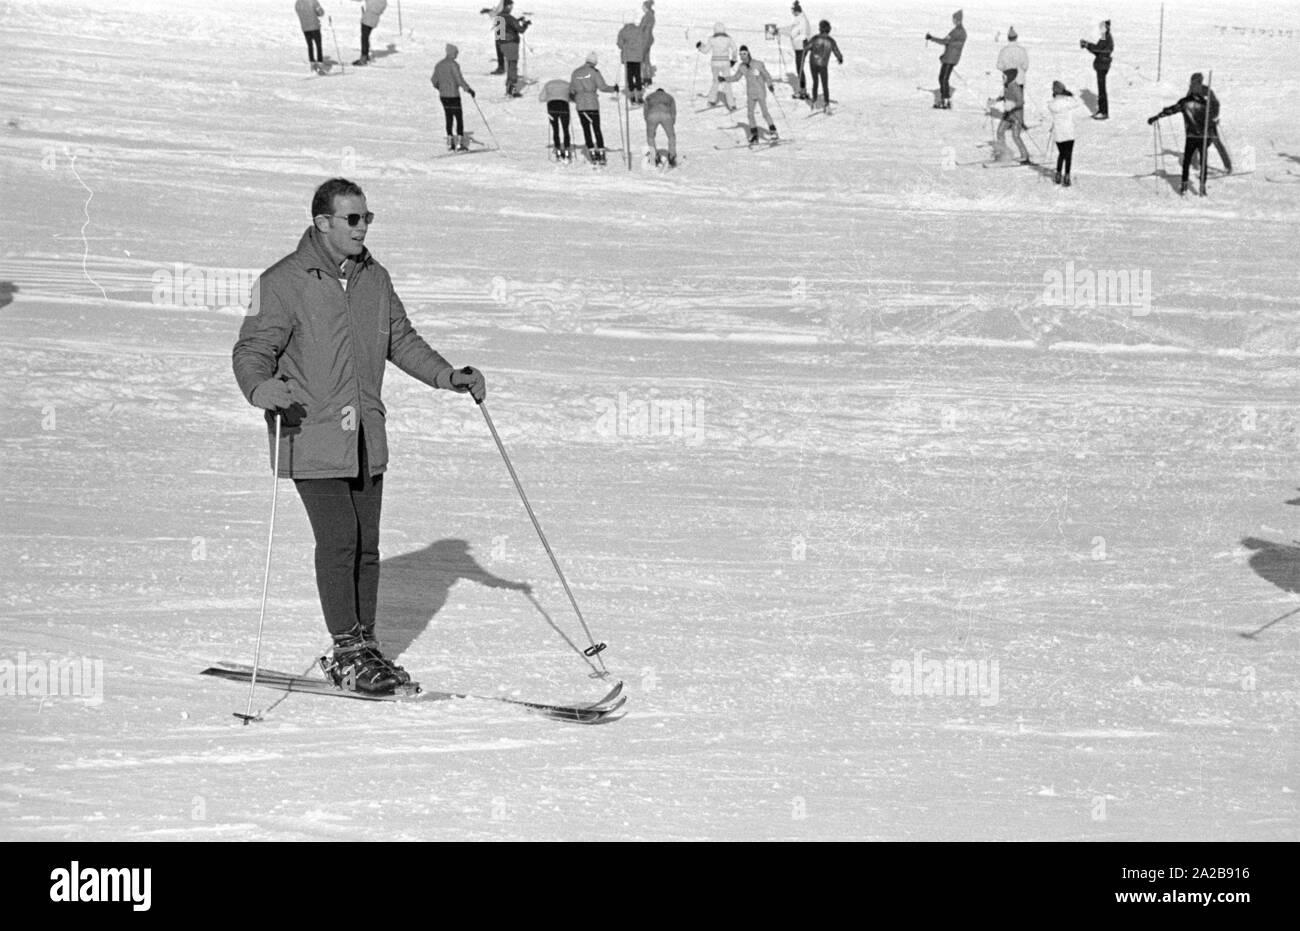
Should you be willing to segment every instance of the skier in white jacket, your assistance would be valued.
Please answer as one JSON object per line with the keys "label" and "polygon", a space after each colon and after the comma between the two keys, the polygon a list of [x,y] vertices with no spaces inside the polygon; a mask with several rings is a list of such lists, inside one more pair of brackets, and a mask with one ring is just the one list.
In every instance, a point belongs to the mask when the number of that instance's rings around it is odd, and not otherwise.
{"label": "skier in white jacket", "polygon": [[738,50],[735,41],[727,34],[723,22],[716,22],[714,28],[714,33],[707,41],[695,43],[697,50],[710,56],[710,62],[712,79],[708,100],[709,107],[716,106],[720,99],[724,99],[729,110],[735,110],[736,106],[731,84],[725,80],[730,74],[737,61]]}
{"label": "skier in white jacket", "polygon": [[807,99],[806,80],[804,69],[804,62],[806,51],[806,43],[813,35],[810,22],[807,16],[803,11],[799,0],[794,0],[791,11],[793,18],[792,25],[781,31],[790,37],[795,56],[795,66],[799,81],[799,88],[793,95],[795,99]]}
{"label": "skier in white jacket", "polygon": [[387,5],[387,0],[362,0],[361,23],[361,55],[359,59],[353,62],[354,66],[365,66],[371,61],[370,48],[370,34],[377,25]]}
{"label": "skier in white jacket", "polygon": [[1077,113],[1088,113],[1087,107],[1070,93],[1060,80],[1053,82],[1053,96],[1048,107],[1051,124],[1051,135],[1055,142],[1058,150],[1058,156],[1053,181],[1068,188],[1071,184],[1070,175],[1075,134],[1074,118]]}

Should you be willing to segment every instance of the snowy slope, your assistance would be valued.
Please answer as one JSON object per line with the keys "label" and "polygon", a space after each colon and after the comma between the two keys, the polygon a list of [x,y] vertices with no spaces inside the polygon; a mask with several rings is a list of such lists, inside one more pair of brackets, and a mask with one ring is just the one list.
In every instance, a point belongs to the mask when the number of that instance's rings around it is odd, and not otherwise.
{"label": "snowy slope", "polygon": [[[778,84],[777,124],[792,144],[761,152],[714,149],[743,137],[733,115],[699,112],[706,68],[691,47],[719,17],[777,73],[782,61],[761,24],[785,21],[786,3],[658,4],[658,75],[682,106],[678,172],[558,167],[545,160],[545,112],[535,98],[504,100],[480,6],[410,1],[384,15],[372,68],[310,76],[295,18],[251,2],[9,2],[0,21],[6,50],[0,160],[9,210],[0,258],[4,609],[1,631],[0,836],[6,839],[1296,839],[1297,616],[1248,634],[1298,606],[1300,551],[1294,540],[1298,229],[1295,12],[1266,3],[1166,3],[1162,81],[1155,81],[1159,5],[966,8],[967,43],[952,113],[929,109],[939,49],[921,36],[947,30],[950,8],[936,4],[808,4],[833,22],[847,61],[830,72],[837,113],[812,117]],[[195,675],[209,663],[252,658],[271,494],[259,417],[239,396],[229,366],[240,302],[211,284],[245,281],[295,245],[314,185],[338,173],[362,183],[378,219],[369,238],[421,330],[450,360],[484,368],[494,418],[614,674],[628,682],[629,716],[605,728],[564,727],[485,701],[383,707],[259,691],[264,724],[239,728],[244,690]],[[393,459],[386,483],[381,631],[388,647],[431,688],[544,700],[597,698],[603,689],[548,621],[581,643],[582,635],[474,405],[392,373],[386,394]],[[1013,23],[1031,55],[1029,122],[1042,115],[1051,79],[1091,89],[1091,57],[1077,48],[1104,16],[1116,16],[1111,121],[1081,126],[1071,190],[1032,169],[980,169],[1000,38]],[[1181,201],[1156,167],[1146,117],[1181,96],[1189,71],[1211,71],[1233,157],[1254,172],[1211,181],[1211,197]],[[300,672],[326,644],[311,571],[310,529],[290,484],[280,487],[264,664]],[[612,82],[621,9],[591,0],[533,2],[527,71],[542,80],[567,74],[594,48]],[[443,121],[427,75],[452,40],[502,153],[438,159]],[[1134,284],[1124,305],[1050,302],[1047,282],[1088,276]],[[34,672],[88,662],[78,693],[43,696]],[[357,56],[356,6],[330,4],[344,61]],[[976,687],[949,679],[951,660],[970,664]],[[619,138],[613,101],[603,99],[606,139]],[[1181,150],[1181,126],[1164,120],[1165,148]],[[537,600],[488,582],[531,582]],[[472,104],[467,127],[492,139]]]}

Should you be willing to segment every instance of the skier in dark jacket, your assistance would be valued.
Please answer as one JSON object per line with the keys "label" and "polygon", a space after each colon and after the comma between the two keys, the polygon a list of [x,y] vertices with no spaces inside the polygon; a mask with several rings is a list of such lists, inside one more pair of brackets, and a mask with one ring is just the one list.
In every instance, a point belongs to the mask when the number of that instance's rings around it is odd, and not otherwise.
{"label": "skier in dark jacket", "polygon": [[1101,36],[1098,42],[1092,44],[1086,40],[1080,40],[1080,47],[1094,54],[1094,69],[1096,73],[1098,86],[1097,103],[1097,111],[1092,118],[1100,120],[1108,119],[1108,97],[1106,81],[1107,74],[1111,66],[1114,48],[1114,44],[1111,32],[1111,20],[1105,20],[1100,23]]}
{"label": "skier in dark jacket", "polygon": [[522,35],[532,23],[527,19],[517,19],[513,14],[513,0],[504,0],[502,12],[498,19],[500,25],[499,38],[501,42],[502,53],[506,64],[506,94],[512,97],[521,97],[522,93],[519,87],[518,65]]}
{"label": "skier in dark jacket", "polygon": [[935,108],[950,109],[951,88],[949,84],[949,78],[959,62],[967,35],[963,25],[963,11],[959,9],[952,16],[953,28],[946,37],[941,38],[926,34],[926,40],[935,42],[945,47],[940,59],[941,65],[939,76],[940,101],[935,104]]}
{"label": "skier in dark jacket", "polygon": [[[321,660],[326,674],[342,689],[384,694],[411,682],[408,674],[380,652],[375,630],[380,565],[379,530],[384,471],[389,463],[381,389],[386,361],[431,387],[469,393],[478,401],[486,395],[485,378],[476,369],[457,370],[423,340],[411,324],[387,272],[366,249],[364,241],[373,218],[360,187],[338,177],[319,186],[311,202],[312,221],[294,250],[261,275],[231,358],[239,388],[251,404],[266,411],[267,432],[273,449],[278,439],[279,477],[293,479],[314,532],[316,579],[326,625],[334,641],[332,655]],[[274,412],[282,414],[278,437]]]}
{"label": "skier in dark jacket", "polygon": [[831,101],[829,89],[829,64],[832,54],[841,66],[844,59],[836,41],[831,35],[831,25],[826,19],[819,22],[819,33],[807,42],[806,52],[811,78],[812,89],[810,105],[813,109],[817,108],[819,81],[824,97],[822,108],[828,108]]}
{"label": "skier in dark jacket", "polygon": [[[1179,113],[1183,115],[1185,131],[1185,145],[1182,163],[1181,183],[1179,193],[1183,195],[1187,194],[1190,167],[1202,148],[1206,147],[1210,139],[1211,125],[1211,113],[1202,74],[1198,72],[1192,75],[1187,94],[1178,101],[1148,119],[1148,124],[1152,125],[1161,118]],[[1205,196],[1208,159],[1201,163],[1199,172],[1200,194]]]}
{"label": "skier in dark jacket", "polygon": [[[1219,128],[1219,118],[1220,106],[1219,101],[1212,89],[1204,86],[1202,76],[1199,72],[1192,75],[1191,83],[1201,88],[1207,96],[1209,105],[1209,140],[1218,153],[1224,166],[1225,172],[1230,174],[1233,170],[1230,155],[1220,135]],[[1199,163],[1200,150],[1197,151],[1194,157],[1194,165]]]}
{"label": "skier in dark jacket", "polygon": [[320,16],[325,15],[324,11],[316,0],[295,0],[295,11],[300,21],[308,49],[310,67],[314,71],[322,71],[323,59],[320,20]]}

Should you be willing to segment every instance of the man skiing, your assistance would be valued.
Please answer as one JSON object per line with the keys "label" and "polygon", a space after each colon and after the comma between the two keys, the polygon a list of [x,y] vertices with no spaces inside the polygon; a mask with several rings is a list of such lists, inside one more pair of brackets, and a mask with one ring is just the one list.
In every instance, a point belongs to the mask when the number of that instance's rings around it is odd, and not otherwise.
{"label": "man skiing", "polygon": [[1097,110],[1092,118],[1100,120],[1108,120],[1108,97],[1106,81],[1107,74],[1111,66],[1114,48],[1110,20],[1103,20],[1100,25],[1101,35],[1097,43],[1091,43],[1086,40],[1080,39],[1080,47],[1094,54],[1094,70],[1097,76],[1098,91],[1097,96]]}
{"label": "man skiing", "polygon": [[639,26],[645,37],[645,47],[642,72],[643,84],[648,87],[653,84],[655,70],[652,64],[650,55],[654,40],[654,29],[656,21],[656,15],[654,9],[654,0],[644,0],[642,5],[643,13]]}
{"label": "man skiing", "polygon": [[504,7],[504,0],[499,0],[493,7],[480,9],[481,14],[488,16],[491,23],[490,27],[493,35],[497,62],[496,69],[489,74],[493,75],[504,75],[506,70],[501,38],[502,32],[502,26],[500,22],[500,17]]}
{"label": "man skiing", "polygon": [[578,114],[590,160],[595,164],[606,165],[606,151],[600,124],[598,91],[618,93],[618,85],[608,85],[597,67],[597,53],[593,50],[587,56],[583,65],[576,69],[570,77],[571,95]]}
{"label": "man skiing", "polygon": [[465,80],[457,60],[459,47],[449,42],[446,46],[446,57],[436,65],[431,77],[431,83],[438,92],[444,111],[446,132],[448,148],[453,151],[468,149],[463,126],[463,113],[460,89],[464,89],[472,97],[476,97],[476,93]]}
{"label": "man skiing", "polygon": [[729,110],[735,111],[736,107],[730,83],[718,79],[728,75],[737,62],[737,48],[735,43],[727,33],[721,21],[714,24],[714,33],[708,40],[695,43],[697,50],[710,56],[711,75],[713,79],[707,101],[709,107],[716,106],[720,101],[724,101]]}
{"label": "man skiing", "polygon": [[1015,69],[1017,73],[1016,81],[1023,93],[1025,86],[1028,65],[1028,54],[1024,47],[1017,42],[1018,34],[1012,25],[1007,34],[1008,43],[1000,50],[997,60],[997,70],[1003,74],[1010,69]]}
{"label": "man skiing", "polygon": [[498,18],[500,25],[499,37],[506,66],[506,94],[511,97],[522,97],[518,72],[519,52],[523,34],[532,23],[527,19],[517,19],[513,14],[513,0],[504,0],[502,12]]}
{"label": "man skiing", "polygon": [[539,95],[539,99],[546,104],[553,142],[553,150],[556,160],[572,161],[572,149],[570,132],[571,110],[570,112],[571,86],[569,81],[562,79],[556,79],[545,82]]}
{"label": "man skiing", "polygon": [[[1197,72],[1192,75],[1187,95],[1148,119],[1147,123],[1152,126],[1158,119],[1178,113],[1182,113],[1185,130],[1185,144],[1181,170],[1180,196],[1187,193],[1189,182],[1189,171],[1194,159],[1198,157],[1201,150],[1207,147],[1210,131],[1210,117],[1207,97],[1201,73]],[[1208,158],[1199,164],[1200,196],[1205,196],[1208,167]]]}
{"label": "man skiing", "polygon": [[644,103],[644,113],[647,135],[647,143],[651,152],[655,153],[655,166],[661,165],[661,158],[658,154],[657,139],[658,128],[662,127],[666,133],[668,146],[668,155],[667,159],[669,167],[676,167],[677,161],[675,126],[677,111],[675,99],[663,89],[659,88],[646,96]]}
{"label": "man skiing", "polygon": [[952,15],[953,28],[945,38],[939,38],[927,33],[925,39],[945,46],[940,58],[941,66],[939,73],[939,82],[940,100],[935,104],[935,108],[944,109],[951,109],[951,98],[952,94],[949,79],[959,61],[966,38],[966,32],[963,25],[963,13],[960,9]]}
{"label": "man skiing", "polygon": [[[1219,154],[1226,173],[1231,174],[1233,170],[1230,155],[1219,133],[1219,117],[1220,105],[1216,94],[1209,88],[1204,85],[1202,76],[1199,72],[1192,75],[1192,83],[1200,87],[1207,96],[1209,107],[1209,140]],[[1199,163],[1200,153],[1199,148],[1193,157],[1193,166]]]}
{"label": "man skiing", "polygon": [[1004,74],[1004,95],[989,101],[989,106],[999,101],[1006,104],[996,133],[998,158],[1004,153],[1009,151],[1005,142],[1005,135],[1009,129],[1020,153],[1020,164],[1027,165],[1032,163],[1021,136],[1024,125],[1024,92],[1016,81],[1016,69],[1008,69]]}
{"label": "man skiing", "polygon": [[[408,673],[381,653],[375,630],[380,567],[379,530],[383,483],[388,457],[381,389],[386,361],[433,388],[468,392],[478,401],[487,393],[483,374],[475,369],[456,370],[414,330],[386,272],[364,246],[373,217],[360,187],[339,177],[319,185],[311,202],[312,221],[294,250],[262,274],[232,354],[233,371],[242,392],[252,405],[264,409],[271,444],[279,443],[279,477],[292,478],[307,513],[315,541],[315,574],[325,622],[333,640],[332,652],[320,662],[326,674],[341,689],[384,694],[411,682]],[[278,437],[274,413],[281,414]]]}
{"label": "man skiing", "polygon": [[307,45],[310,66],[313,72],[322,70],[323,61],[320,16],[324,15],[324,11],[315,0],[296,0],[295,8]]}
{"label": "man skiing", "polygon": [[387,0],[362,0],[361,23],[361,53],[360,58],[353,62],[354,66],[364,66],[371,62],[370,49],[370,34],[378,24],[381,17],[387,6]]}
{"label": "man skiing", "polygon": [[810,72],[812,77],[812,91],[810,105],[813,109],[817,109],[819,82],[821,87],[823,108],[829,108],[831,101],[829,86],[829,62],[833,54],[839,64],[843,65],[843,56],[836,41],[831,35],[831,24],[826,20],[820,20],[819,31],[807,44],[806,48]]}
{"label": "man skiing", "polygon": [[759,141],[759,131],[755,117],[755,107],[761,108],[772,142],[777,140],[777,128],[773,122],[766,103],[767,92],[774,89],[773,80],[762,61],[754,61],[747,46],[742,45],[739,50],[740,62],[734,73],[728,76],[719,76],[718,81],[736,82],[744,79],[746,88],[749,131],[749,142],[752,146]]}
{"label": "man skiing", "polygon": [[622,28],[618,34],[616,42],[625,69],[626,85],[630,103],[638,104],[643,102],[643,80],[642,67],[646,49],[646,35],[640,25],[629,20]]}
{"label": "man skiing", "polygon": [[795,0],[792,5],[791,12],[793,19],[791,25],[782,31],[789,36],[794,51],[795,61],[795,67],[799,82],[798,90],[793,95],[795,99],[808,100],[804,67],[807,41],[812,37],[810,21],[803,10],[799,0]]}

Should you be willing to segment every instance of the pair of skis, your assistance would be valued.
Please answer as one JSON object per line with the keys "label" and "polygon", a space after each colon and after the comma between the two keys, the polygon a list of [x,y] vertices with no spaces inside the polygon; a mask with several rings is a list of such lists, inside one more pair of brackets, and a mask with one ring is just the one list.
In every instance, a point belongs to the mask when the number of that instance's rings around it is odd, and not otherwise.
{"label": "pair of skis", "polygon": [[[619,718],[618,712],[628,700],[622,693],[623,683],[619,682],[602,698],[590,704],[557,704],[534,702],[496,696],[487,696],[435,691],[417,691],[413,693],[376,694],[344,690],[325,680],[259,667],[256,677],[257,684],[281,691],[325,695],[372,702],[423,702],[456,699],[472,699],[505,703],[554,720],[586,724],[605,723]],[[222,663],[203,670],[200,674],[243,683],[252,682],[254,669],[250,666],[231,663]]]}

